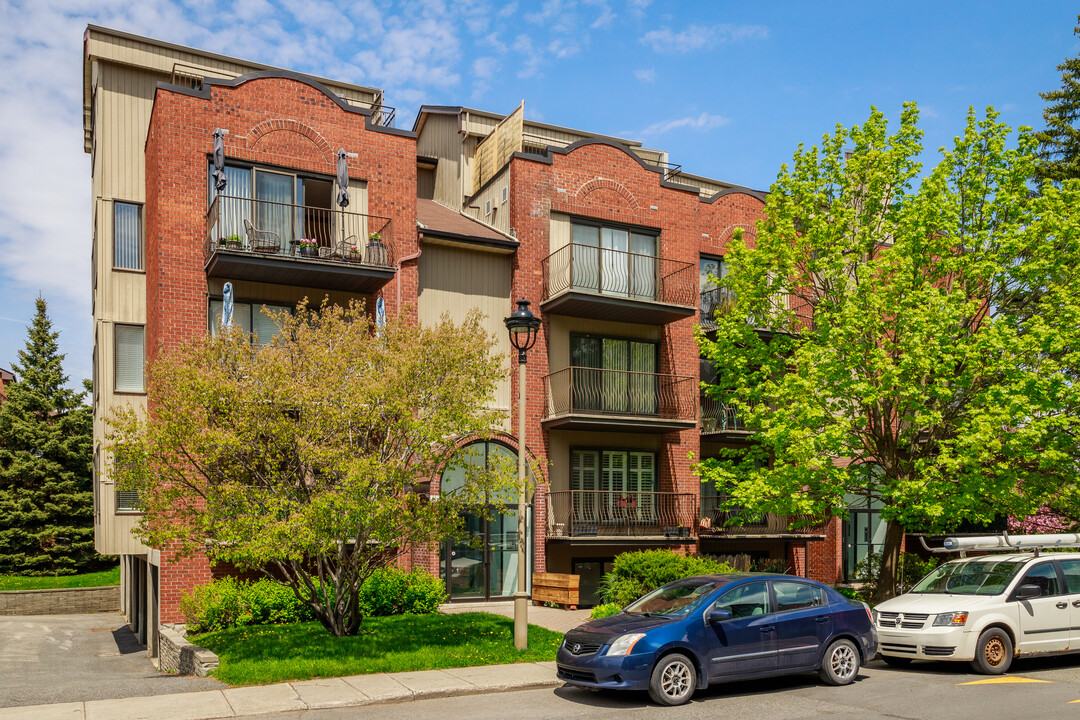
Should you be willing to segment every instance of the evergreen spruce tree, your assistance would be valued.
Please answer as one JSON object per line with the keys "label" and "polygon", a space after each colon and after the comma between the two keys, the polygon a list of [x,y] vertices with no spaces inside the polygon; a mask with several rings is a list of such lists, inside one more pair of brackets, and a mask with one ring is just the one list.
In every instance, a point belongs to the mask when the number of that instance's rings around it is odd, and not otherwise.
{"label": "evergreen spruce tree", "polygon": [[78,393],[65,387],[68,380],[62,369],[63,354],[58,352],[58,332],[53,332],[45,300],[39,297],[25,349],[18,352],[18,363],[12,368],[17,380],[8,387],[8,400],[0,409],[0,574],[44,575],[69,574],[95,569],[102,559],[94,552],[93,531],[92,458],[92,409],[83,402],[86,392]]}
{"label": "evergreen spruce tree", "polygon": [[[1048,180],[1059,183],[1068,179],[1080,179],[1080,54],[1057,66],[1062,73],[1062,85],[1060,89],[1039,94],[1048,104],[1043,113],[1047,128],[1034,134],[1039,144],[1039,155],[1041,162],[1036,172],[1036,179],[1041,182]],[[1078,15],[1078,24],[1074,29],[1074,34],[1080,38],[1080,15]]]}

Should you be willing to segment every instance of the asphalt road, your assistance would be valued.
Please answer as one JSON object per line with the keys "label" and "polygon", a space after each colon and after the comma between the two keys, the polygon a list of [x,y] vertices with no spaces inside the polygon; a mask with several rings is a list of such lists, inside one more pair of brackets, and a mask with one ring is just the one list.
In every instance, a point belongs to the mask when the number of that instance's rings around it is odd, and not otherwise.
{"label": "asphalt road", "polygon": [[226,687],[216,680],[159,674],[118,612],[74,615],[0,617],[0,708],[17,706],[155,695]]}
{"label": "asphalt road", "polygon": [[466,718],[470,720],[550,720],[554,718],[609,718],[617,720],[668,718],[783,720],[826,717],[891,718],[977,720],[1080,717],[1080,656],[1017,661],[1009,675],[989,683],[965,684],[992,679],[970,673],[966,664],[922,663],[903,670],[888,668],[878,661],[861,670],[858,680],[848,687],[826,687],[812,675],[719,685],[697,693],[689,704],[676,708],[660,708],[652,704],[644,693],[596,693],[566,686],[552,690],[537,690],[428,700],[389,705],[284,713],[262,716],[279,720],[344,720],[349,719],[416,720],[420,718]]}

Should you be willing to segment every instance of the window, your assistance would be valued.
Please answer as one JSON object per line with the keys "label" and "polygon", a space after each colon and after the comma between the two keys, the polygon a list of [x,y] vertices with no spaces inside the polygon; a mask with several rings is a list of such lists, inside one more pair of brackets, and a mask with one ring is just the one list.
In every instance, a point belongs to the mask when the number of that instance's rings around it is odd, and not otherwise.
{"label": "window", "polygon": [[601,294],[648,300],[656,299],[658,266],[656,261],[658,240],[656,234],[623,228],[596,225],[580,221],[572,221],[572,261],[573,287],[580,290],[590,290]]}
{"label": "window", "polygon": [[655,488],[656,454],[652,452],[607,449],[580,449],[571,451],[570,486],[576,522],[635,521],[644,523],[655,522],[655,509],[653,492]]}
{"label": "window", "polygon": [[[440,481],[440,495],[450,495],[462,488],[468,483],[470,476],[475,477],[475,473],[504,471],[516,465],[517,455],[514,450],[500,443],[481,441],[467,445],[459,451],[456,462],[451,463],[442,473]],[[516,492],[511,488],[500,488],[498,492],[487,494],[486,501],[491,504],[516,505],[518,500]]]}
{"label": "window", "polygon": [[142,512],[138,491],[116,491],[116,512],[120,513],[127,512]]}
{"label": "window", "polygon": [[114,267],[120,269],[143,270],[141,205],[116,201],[114,205]]}
{"label": "window", "polygon": [[728,270],[723,258],[702,256],[699,261],[699,283],[701,316],[703,322],[709,323],[715,319],[717,310],[723,309],[730,301],[731,296],[728,290],[719,288],[716,281],[727,276]]}
{"label": "window", "polygon": [[644,415],[658,413],[657,385],[658,345],[651,341],[577,335],[571,335],[571,365],[575,367],[572,379],[573,407],[575,411],[595,411]]}
{"label": "window", "polygon": [[1067,592],[1071,594],[1080,594],[1080,560],[1062,560],[1061,565],[1067,586]]}
{"label": "window", "polygon": [[505,204],[508,200],[508,187],[504,186],[501,190],[500,200],[501,204]]}
{"label": "window", "polygon": [[727,610],[732,613],[733,619],[762,615],[768,613],[768,596],[766,583],[762,581],[739,586],[723,593],[714,605],[714,609]]}
{"label": "window", "polygon": [[491,215],[492,207],[492,202],[490,199],[484,202],[484,216],[486,217]]}
{"label": "window", "polygon": [[114,326],[115,338],[115,390],[121,392],[144,392],[144,327],[140,325],[122,325],[118,324]]}
{"label": "window", "polygon": [[784,581],[773,582],[773,587],[776,598],[777,610],[781,612],[786,611],[819,607],[825,605],[823,592],[820,588],[803,583]]}
{"label": "window", "polygon": [[1042,596],[1053,596],[1061,594],[1061,588],[1058,580],[1057,571],[1055,567],[1052,563],[1048,562],[1036,566],[1028,571],[1017,587],[1029,584],[1037,585],[1042,590]]}
{"label": "window", "polygon": [[[234,302],[233,323],[252,336],[252,341],[256,344],[266,344],[277,334],[280,329],[271,317],[262,311],[264,304],[256,302]],[[209,302],[208,315],[208,329],[212,337],[216,335],[220,327],[223,304],[222,299],[211,298]],[[265,303],[265,307],[272,312],[288,311],[292,313],[293,307],[289,305]]]}

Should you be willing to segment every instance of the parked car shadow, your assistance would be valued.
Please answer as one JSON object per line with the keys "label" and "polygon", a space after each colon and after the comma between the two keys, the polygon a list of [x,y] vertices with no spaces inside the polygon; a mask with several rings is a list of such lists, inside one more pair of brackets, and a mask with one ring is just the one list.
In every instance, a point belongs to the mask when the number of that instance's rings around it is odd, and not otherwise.
{"label": "parked car shadow", "polygon": [[[992,676],[975,673],[968,662],[915,661],[904,667],[890,667],[880,660],[872,662],[871,668],[900,673],[930,673],[960,677],[987,678]],[[1080,668],[1080,654],[1031,656],[1022,656],[1015,658],[1006,674],[1013,675],[1043,671]]]}
{"label": "parked car shadow", "polygon": [[[809,673],[773,677],[747,681],[734,680],[730,682],[717,683],[695,693],[690,703],[701,702],[716,698],[733,697],[761,696],[779,693],[792,689],[822,685],[815,673]],[[595,690],[569,685],[565,685],[554,690],[555,695],[570,702],[591,707],[614,708],[633,708],[654,706],[646,691]],[[868,679],[868,675],[861,673],[855,678],[854,684]]]}

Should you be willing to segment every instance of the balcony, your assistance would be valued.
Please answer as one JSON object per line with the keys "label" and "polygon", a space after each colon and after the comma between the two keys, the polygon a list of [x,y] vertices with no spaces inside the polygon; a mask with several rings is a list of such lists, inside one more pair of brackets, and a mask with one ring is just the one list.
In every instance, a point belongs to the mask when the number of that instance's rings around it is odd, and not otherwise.
{"label": "balcony", "polygon": [[630,539],[657,541],[687,542],[698,516],[698,496],[693,493],[626,491],[556,491],[548,493],[547,536],[549,540],[623,541]]}
{"label": "balcony", "polygon": [[214,199],[206,216],[205,268],[207,276],[368,294],[376,291],[394,276],[394,245],[391,219],[332,209],[220,195]]}
{"label": "balcony", "polygon": [[700,308],[699,321],[702,328],[707,332],[716,329],[716,315],[718,311],[722,314],[728,312],[733,304],[734,294],[729,288],[714,288],[700,292],[699,301]]}
{"label": "balcony", "polygon": [[569,244],[557,250],[542,261],[543,291],[541,306],[544,312],[597,319],[650,324],[663,324],[694,316],[698,299],[698,274],[694,264],[653,256],[580,244]]}
{"label": "balcony", "polygon": [[543,424],[550,429],[605,430],[651,433],[660,433],[693,428],[697,420],[698,380],[693,377],[641,372],[580,367],[571,366],[544,377],[546,407]]}
{"label": "balcony", "polygon": [[807,540],[824,538],[827,520],[807,515],[785,516],[768,513],[753,518],[744,518],[740,521],[735,520],[739,513],[736,509],[726,509],[722,507],[728,498],[721,495],[705,495],[701,497],[698,530],[699,536],[732,539],[798,539]]}
{"label": "balcony", "polygon": [[747,425],[746,421],[740,414],[738,406],[726,400],[700,395],[701,413],[700,433],[708,439],[716,441],[735,442],[748,442],[751,435],[757,430]]}

